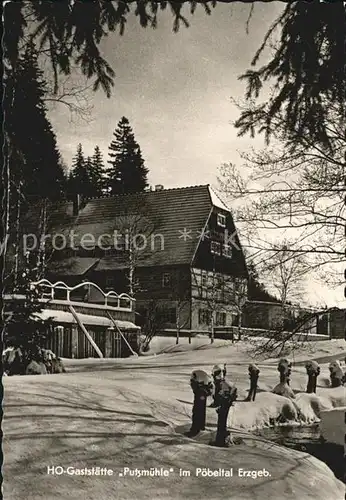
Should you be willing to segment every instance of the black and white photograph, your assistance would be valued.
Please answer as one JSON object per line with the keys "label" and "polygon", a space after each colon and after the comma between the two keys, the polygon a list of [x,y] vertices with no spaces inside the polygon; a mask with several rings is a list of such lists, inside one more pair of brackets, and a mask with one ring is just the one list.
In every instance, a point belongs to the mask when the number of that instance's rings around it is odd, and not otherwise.
{"label": "black and white photograph", "polygon": [[346,206],[346,89],[345,56],[346,11],[344,1],[213,0],[203,1],[8,0],[3,2],[3,128],[1,191],[1,406],[1,498],[8,500],[299,500],[345,500],[346,465]]}

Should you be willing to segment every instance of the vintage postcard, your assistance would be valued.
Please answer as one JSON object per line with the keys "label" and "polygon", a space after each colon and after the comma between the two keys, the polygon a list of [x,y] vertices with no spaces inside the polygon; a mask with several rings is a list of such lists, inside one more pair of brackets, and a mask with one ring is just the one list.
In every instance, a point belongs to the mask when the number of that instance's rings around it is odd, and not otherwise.
{"label": "vintage postcard", "polygon": [[2,322],[2,493],[4,500],[208,500],[345,500],[345,414],[346,410],[345,275],[345,7],[343,2],[234,1],[147,1],[3,1],[3,143],[1,244]]}

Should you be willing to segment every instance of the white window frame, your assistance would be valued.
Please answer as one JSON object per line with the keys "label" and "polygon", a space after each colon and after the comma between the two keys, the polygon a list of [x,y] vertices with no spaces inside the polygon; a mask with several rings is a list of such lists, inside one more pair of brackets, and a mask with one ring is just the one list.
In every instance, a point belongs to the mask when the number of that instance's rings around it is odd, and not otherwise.
{"label": "white window frame", "polygon": [[[211,241],[210,244],[210,252],[213,254],[217,255],[221,255],[221,243],[216,241]],[[213,245],[214,245],[219,249],[218,251],[213,249]]]}
{"label": "white window frame", "polygon": [[217,224],[219,227],[226,228],[226,217],[225,215],[221,213],[217,213]]}
{"label": "white window frame", "polygon": [[222,248],[222,253],[224,257],[229,258],[231,259],[233,256],[232,248],[231,245],[225,244],[224,244]]}
{"label": "white window frame", "polygon": [[208,278],[207,271],[202,271],[201,274],[201,287],[203,288],[207,287],[208,282]]}

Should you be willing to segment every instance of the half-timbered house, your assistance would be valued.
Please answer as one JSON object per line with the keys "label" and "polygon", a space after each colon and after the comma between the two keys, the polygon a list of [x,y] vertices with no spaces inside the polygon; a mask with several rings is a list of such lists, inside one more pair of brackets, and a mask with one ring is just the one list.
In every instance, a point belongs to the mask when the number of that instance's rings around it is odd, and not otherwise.
{"label": "half-timbered house", "polygon": [[72,286],[84,279],[96,283],[105,291],[115,289],[118,293],[125,292],[136,297],[137,324],[141,324],[150,304],[155,302],[164,329],[175,329],[178,322],[181,329],[196,332],[208,331],[212,322],[216,326],[230,326],[238,323],[241,306],[246,298],[248,275],[244,256],[231,212],[208,184],[183,188],[165,189],[160,186],[142,193],[101,197],[85,200],[77,199],[57,207],[49,220],[47,240],[54,252],[47,261],[46,277],[52,282],[61,280]]}

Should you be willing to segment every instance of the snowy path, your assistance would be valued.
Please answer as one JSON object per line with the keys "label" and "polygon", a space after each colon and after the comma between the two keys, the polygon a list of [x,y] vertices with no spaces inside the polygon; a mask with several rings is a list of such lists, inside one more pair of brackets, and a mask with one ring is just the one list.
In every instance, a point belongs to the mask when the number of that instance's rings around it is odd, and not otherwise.
{"label": "snowy path", "polygon": [[[4,497],[8,500],[118,499],[122,500],[143,499],[164,500],[168,499],[257,500],[276,498],[287,500],[344,500],[344,485],[337,480],[325,464],[305,454],[277,446],[242,432],[244,442],[229,449],[219,449],[209,446],[210,432],[202,433],[198,441],[192,441],[176,431],[189,427],[192,397],[188,380],[192,368],[203,367],[209,371],[214,363],[226,362],[229,368],[230,378],[238,384],[240,401],[247,390],[246,356],[237,349],[228,346],[212,350],[208,349],[135,360],[87,360],[83,363],[87,370],[49,376],[8,377],[4,380],[5,392],[3,429],[4,433]],[[262,364],[259,395],[255,403],[237,402],[230,419],[233,425],[242,423],[249,428],[254,422],[261,423],[282,407],[282,398],[266,393],[278,379],[275,363],[267,362]],[[47,475],[47,465],[81,468],[95,466],[112,469],[114,476]],[[163,467],[174,470],[167,477],[136,477],[118,476],[124,467],[136,468]],[[196,468],[233,469],[234,477],[196,477]],[[238,468],[257,470],[265,468],[271,476],[254,478],[238,476]],[[328,401],[337,402],[345,396],[336,389],[321,388],[317,391]],[[297,391],[305,387],[306,377],[300,366],[293,374],[292,385]],[[216,410],[207,408],[207,425],[211,430],[216,422]],[[179,477],[180,467],[191,472],[189,477]],[[306,403],[306,412],[313,407]],[[322,366],[324,377],[327,366]]]}

